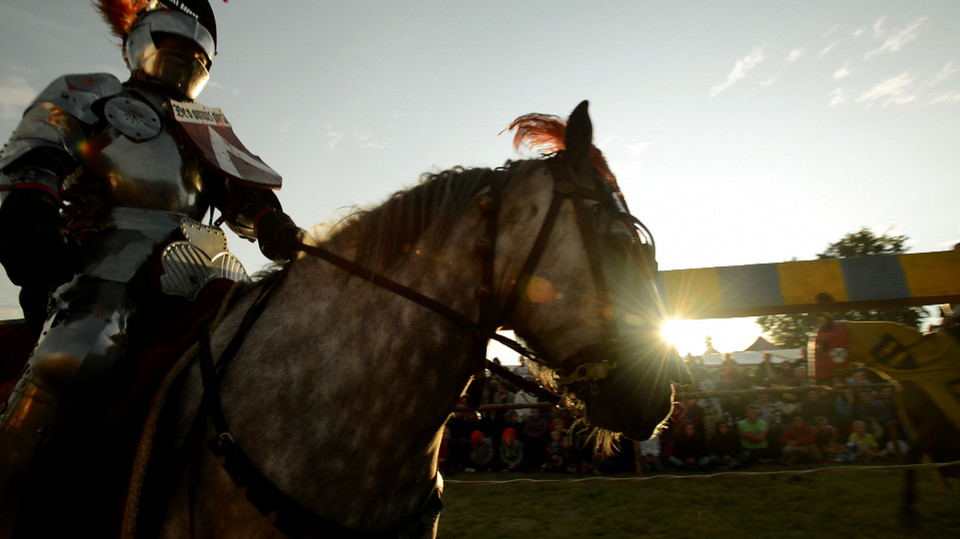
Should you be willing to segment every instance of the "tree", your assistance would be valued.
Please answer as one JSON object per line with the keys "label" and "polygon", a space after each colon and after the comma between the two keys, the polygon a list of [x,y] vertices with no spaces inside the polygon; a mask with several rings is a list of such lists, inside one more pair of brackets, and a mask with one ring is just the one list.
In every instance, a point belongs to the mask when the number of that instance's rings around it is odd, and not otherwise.
{"label": "tree", "polygon": [[[824,252],[817,255],[817,259],[832,259],[869,256],[902,254],[906,252],[905,242],[909,239],[904,235],[890,236],[885,234],[877,235],[865,227],[856,232],[847,234],[837,242],[830,244]],[[806,345],[810,337],[816,330],[820,323],[820,313],[762,315],[757,320],[763,331],[769,335],[775,344],[788,348],[798,348]],[[903,307],[898,308],[855,310],[831,313],[837,320],[874,321],[891,321],[919,328],[921,320],[928,314],[922,307]]]}

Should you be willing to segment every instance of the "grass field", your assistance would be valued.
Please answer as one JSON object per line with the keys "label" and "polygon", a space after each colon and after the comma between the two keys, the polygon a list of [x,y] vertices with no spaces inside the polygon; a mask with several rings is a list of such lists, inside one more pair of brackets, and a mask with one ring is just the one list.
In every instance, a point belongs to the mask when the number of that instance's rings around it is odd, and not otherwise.
{"label": "grass field", "polygon": [[[899,518],[899,504],[904,472],[876,470],[866,466],[855,471],[705,478],[686,475],[681,479],[658,477],[644,481],[554,482],[548,483],[472,484],[476,481],[501,481],[522,478],[541,480],[574,479],[578,476],[543,474],[460,474],[447,478],[443,499],[445,506],[440,521],[439,538],[477,538],[660,537],[693,538],[734,537],[825,537],[866,538],[921,537],[925,538],[960,537],[960,481],[952,480],[954,489],[944,489],[932,470],[917,472],[920,501],[915,527],[906,527]],[[750,468],[750,472],[784,472],[783,466],[769,465]]]}

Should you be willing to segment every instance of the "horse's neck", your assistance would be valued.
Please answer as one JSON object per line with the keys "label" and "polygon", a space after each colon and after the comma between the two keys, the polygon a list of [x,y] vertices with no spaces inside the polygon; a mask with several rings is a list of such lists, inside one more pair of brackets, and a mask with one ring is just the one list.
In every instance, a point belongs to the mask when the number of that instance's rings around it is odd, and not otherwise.
{"label": "horse's neck", "polygon": [[[428,310],[315,258],[296,262],[248,337],[223,382],[224,407],[237,425],[237,436],[255,462],[268,462],[273,480],[310,506],[322,506],[356,524],[390,520],[410,512],[430,488],[439,441],[438,432],[475,367],[468,358],[472,333]],[[415,255],[386,275],[469,315],[475,316],[473,293],[480,274],[462,262],[468,255],[452,245],[440,253]],[[385,495],[401,501],[386,507],[382,501]]]}

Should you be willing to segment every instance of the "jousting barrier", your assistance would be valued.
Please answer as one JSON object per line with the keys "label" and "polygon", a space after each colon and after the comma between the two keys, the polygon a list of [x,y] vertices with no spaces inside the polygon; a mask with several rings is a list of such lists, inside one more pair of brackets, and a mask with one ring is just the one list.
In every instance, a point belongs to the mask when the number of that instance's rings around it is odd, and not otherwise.
{"label": "jousting barrier", "polygon": [[686,319],[727,318],[780,314],[830,312],[857,309],[931,305],[960,302],[960,251],[938,252],[785,262],[749,265],[660,271],[658,280],[671,316]]}

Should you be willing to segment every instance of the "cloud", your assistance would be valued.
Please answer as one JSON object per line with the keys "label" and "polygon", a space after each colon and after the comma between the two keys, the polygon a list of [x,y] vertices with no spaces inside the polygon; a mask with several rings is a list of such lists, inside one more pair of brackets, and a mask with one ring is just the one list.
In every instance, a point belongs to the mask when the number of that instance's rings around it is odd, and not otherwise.
{"label": "cloud", "polygon": [[825,38],[828,37],[833,34],[839,29],[839,25],[834,25],[834,26],[825,32],[821,35],[821,38]]}
{"label": "cloud", "polygon": [[849,76],[852,72],[849,67],[849,63],[843,63],[845,64],[833,72],[833,80],[841,80]]}
{"label": "cloud", "polygon": [[792,64],[799,60],[803,55],[806,49],[800,48],[792,49],[783,62],[788,65]]}
{"label": "cloud", "polygon": [[818,56],[818,57],[822,57],[826,55],[827,54],[838,45],[838,42],[832,42],[821,50]]}
{"label": "cloud", "polygon": [[922,17],[912,22],[898,32],[892,35],[888,34],[882,25],[885,17],[880,17],[874,25],[874,37],[877,39],[884,39],[883,44],[878,48],[871,51],[866,54],[866,58],[885,52],[898,52],[907,44],[919,38],[920,34],[919,29],[926,21],[928,17]]}
{"label": "cloud", "polygon": [[947,104],[960,104],[960,91],[950,91],[942,94],[930,100],[927,104],[929,105],[942,103]]}
{"label": "cloud", "polygon": [[332,125],[327,125],[326,128],[327,131],[325,135],[327,138],[327,145],[329,149],[333,150],[337,150],[344,137],[343,133],[340,132],[333,129]]}
{"label": "cloud", "polygon": [[631,145],[627,145],[626,149],[631,156],[637,157],[643,154],[650,146],[650,142],[641,142]]}
{"label": "cloud", "polygon": [[938,84],[954,77],[960,70],[951,62],[947,62],[940,71],[931,78],[926,84],[926,86],[931,87],[938,85]]}
{"label": "cloud", "polygon": [[712,98],[731,87],[746,76],[747,72],[759,65],[765,58],[763,52],[762,47],[758,47],[745,57],[737,60],[734,67],[727,76],[725,81],[712,87],[710,91],[709,97]]}
{"label": "cloud", "polygon": [[907,72],[903,73],[885,80],[875,85],[860,96],[855,102],[870,104],[875,101],[883,101],[882,106],[907,104],[916,100],[917,96],[908,91],[910,86],[916,77]]}
{"label": "cloud", "polygon": [[30,87],[26,79],[18,76],[5,76],[0,81],[0,120],[14,120],[19,118],[27,107],[37,95],[38,91]]}
{"label": "cloud", "polygon": [[213,88],[220,90],[225,91],[234,95],[239,95],[242,91],[238,88],[229,88],[215,81],[210,80],[207,84],[208,87]]}
{"label": "cloud", "polygon": [[838,87],[829,94],[831,98],[828,107],[833,108],[845,103],[849,100],[848,93],[842,87]]}

